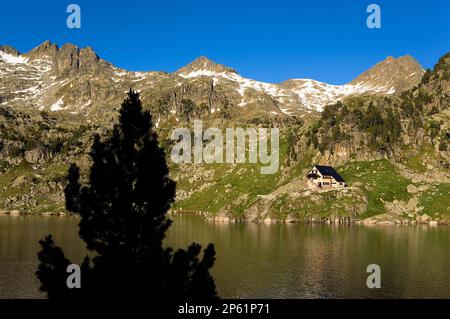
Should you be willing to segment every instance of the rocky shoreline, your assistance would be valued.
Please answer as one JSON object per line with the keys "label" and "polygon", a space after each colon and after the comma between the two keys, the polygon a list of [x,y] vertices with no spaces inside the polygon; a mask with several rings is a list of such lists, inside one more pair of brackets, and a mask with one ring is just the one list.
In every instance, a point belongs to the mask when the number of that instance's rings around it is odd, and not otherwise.
{"label": "rocky shoreline", "polygon": [[66,212],[27,212],[15,210],[0,210],[0,216],[8,215],[9,216],[32,216],[30,215],[39,216],[62,216],[60,217],[69,216],[74,216],[74,214],[70,214]]}
{"label": "rocky shoreline", "polygon": [[[268,217],[255,220],[248,220],[244,218],[232,218],[218,214],[216,215],[212,215],[208,212],[176,211],[170,211],[168,215],[194,215],[202,217],[206,221],[212,223],[249,223],[272,224],[290,224],[294,223],[317,224],[340,225],[349,225],[353,224],[366,225],[391,225],[414,226],[418,225],[439,226],[450,226],[450,222],[446,221],[440,221],[424,218],[420,218],[413,220],[406,220],[398,219],[394,220],[377,216],[372,217],[365,219],[341,218],[317,218],[301,219],[290,217],[284,219],[280,219]],[[76,216],[78,215],[65,212],[26,212],[15,210],[0,210],[0,216],[57,216],[61,217],[70,216]]]}
{"label": "rocky shoreline", "polygon": [[446,221],[438,221],[426,218],[421,218],[421,216],[413,220],[384,218],[380,216],[376,216],[364,219],[344,218],[317,218],[301,219],[293,217],[289,217],[284,219],[280,219],[268,217],[254,220],[248,220],[244,218],[231,218],[228,216],[224,216],[219,214],[213,215],[207,212],[175,211],[171,211],[170,214],[175,215],[194,215],[201,216],[205,221],[213,223],[250,223],[273,224],[282,223],[286,224],[293,223],[340,225],[349,225],[353,224],[368,225],[393,225],[414,226],[418,225],[439,226],[450,226],[450,222]]}

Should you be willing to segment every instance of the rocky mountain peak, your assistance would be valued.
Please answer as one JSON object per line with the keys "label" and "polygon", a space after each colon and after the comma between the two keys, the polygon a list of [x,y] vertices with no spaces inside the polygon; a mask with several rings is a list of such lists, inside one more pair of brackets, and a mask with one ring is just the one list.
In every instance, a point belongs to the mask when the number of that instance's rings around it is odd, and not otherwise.
{"label": "rocky mountain peak", "polygon": [[98,63],[100,59],[91,47],[81,48],[71,43],[67,43],[60,47],[50,41],[45,41],[45,42],[33,49],[24,56],[26,56],[33,60],[47,58],[52,62],[52,73],[58,76],[65,75],[80,70],[89,70],[96,69]]}
{"label": "rocky mountain peak", "polygon": [[349,84],[371,88],[384,88],[393,93],[403,91],[417,84],[421,79],[424,73],[423,67],[410,55],[407,55],[397,58],[390,56],[388,57],[360,75]]}
{"label": "rocky mountain peak", "polygon": [[56,53],[58,51],[58,47],[57,45],[52,43],[51,41],[47,40],[24,55],[32,59],[39,59],[43,57],[44,56],[49,56],[53,57]]}
{"label": "rocky mountain peak", "polygon": [[209,72],[214,73],[238,73],[233,69],[224,65],[219,64],[211,60],[204,56],[200,56],[192,62],[184,67],[175,72],[177,74],[184,75],[201,72],[205,72],[205,74]]}
{"label": "rocky mountain peak", "polygon": [[8,54],[16,57],[20,55],[20,52],[16,49],[11,46],[7,45],[0,45],[0,51],[1,51]]}

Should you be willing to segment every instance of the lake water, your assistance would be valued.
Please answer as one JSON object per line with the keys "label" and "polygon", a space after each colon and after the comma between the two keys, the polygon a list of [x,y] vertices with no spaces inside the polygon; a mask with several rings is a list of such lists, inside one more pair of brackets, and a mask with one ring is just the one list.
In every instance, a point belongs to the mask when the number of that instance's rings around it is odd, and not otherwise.
{"label": "lake water", "polygon": [[[394,298],[450,298],[450,227],[406,226],[370,226],[354,225],[348,226],[285,224],[274,225],[256,224],[210,224],[195,216],[177,216],[172,218],[174,222],[168,233],[166,244],[175,247],[186,247],[190,242],[195,241],[205,245],[212,241],[216,244],[217,258],[213,272],[220,296],[227,298]],[[0,298],[39,298],[44,296],[38,291],[39,283],[34,275],[37,265],[38,240],[51,233],[73,262],[79,262],[85,254],[84,245],[78,236],[78,219],[73,217],[16,216],[0,216]],[[369,264],[378,264],[381,268],[381,289],[368,289],[366,285],[367,276],[366,269]]]}

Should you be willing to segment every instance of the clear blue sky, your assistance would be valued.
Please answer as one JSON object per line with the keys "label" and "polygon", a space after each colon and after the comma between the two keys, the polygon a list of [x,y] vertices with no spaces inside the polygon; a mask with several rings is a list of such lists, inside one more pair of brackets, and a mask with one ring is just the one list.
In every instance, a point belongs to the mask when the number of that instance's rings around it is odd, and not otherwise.
{"label": "clear blue sky", "polygon": [[[372,65],[390,55],[397,56],[410,54],[426,67],[432,67],[439,57],[450,50],[450,0],[411,1],[401,0],[307,0],[274,0],[270,1],[236,0],[208,1],[172,0],[122,1],[84,0],[52,1],[48,0],[24,1],[2,1],[0,9],[0,43],[12,45],[24,53],[47,39],[60,45],[69,42],[82,46],[92,46],[99,56],[120,67],[132,70],[155,70],[174,71],[199,56],[204,55],[215,61],[235,68],[244,76],[264,81],[277,82],[296,77],[311,78],[335,84],[341,84],[349,81]],[[80,4],[82,12],[82,26],[81,30],[67,29],[66,24],[66,6],[71,3]],[[372,3],[380,4],[382,11],[382,29],[371,30],[366,27],[366,6]]]}

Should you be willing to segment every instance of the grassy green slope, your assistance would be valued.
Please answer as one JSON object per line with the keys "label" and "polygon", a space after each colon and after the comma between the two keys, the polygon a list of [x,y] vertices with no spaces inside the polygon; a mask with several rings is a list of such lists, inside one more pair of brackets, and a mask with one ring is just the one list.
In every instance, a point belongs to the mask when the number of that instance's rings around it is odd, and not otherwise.
{"label": "grassy green slope", "polygon": [[[230,170],[230,164],[222,163],[224,164],[204,164],[206,168],[214,170],[214,183],[209,187],[199,192],[195,193],[187,199],[177,202],[174,206],[175,209],[179,209],[187,211],[206,211],[213,214],[218,212],[221,208],[234,202],[233,211],[238,215],[242,214],[245,209],[256,200],[257,196],[268,194],[274,190],[280,179],[280,170],[275,174],[261,174],[260,171],[261,164],[253,164],[249,163],[241,164],[236,164],[232,170]],[[280,163],[283,163],[286,157],[288,146],[288,141],[284,136],[280,138]],[[184,181],[178,181],[179,186],[185,189],[194,185],[189,185]],[[243,194],[246,194],[242,200],[236,202],[236,199]]]}
{"label": "grassy green slope", "polygon": [[367,195],[368,205],[367,209],[359,218],[365,218],[384,213],[386,212],[384,202],[391,202],[395,200],[408,200],[410,196],[407,191],[407,187],[412,181],[402,176],[396,167],[387,160],[379,160],[370,162],[351,162],[339,168],[339,172],[350,185],[358,183],[363,191]]}
{"label": "grassy green slope", "polygon": [[440,184],[434,185],[421,195],[419,201],[419,205],[425,208],[420,212],[432,217],[444,219],[450,221],[450,184],[444,183]]}

